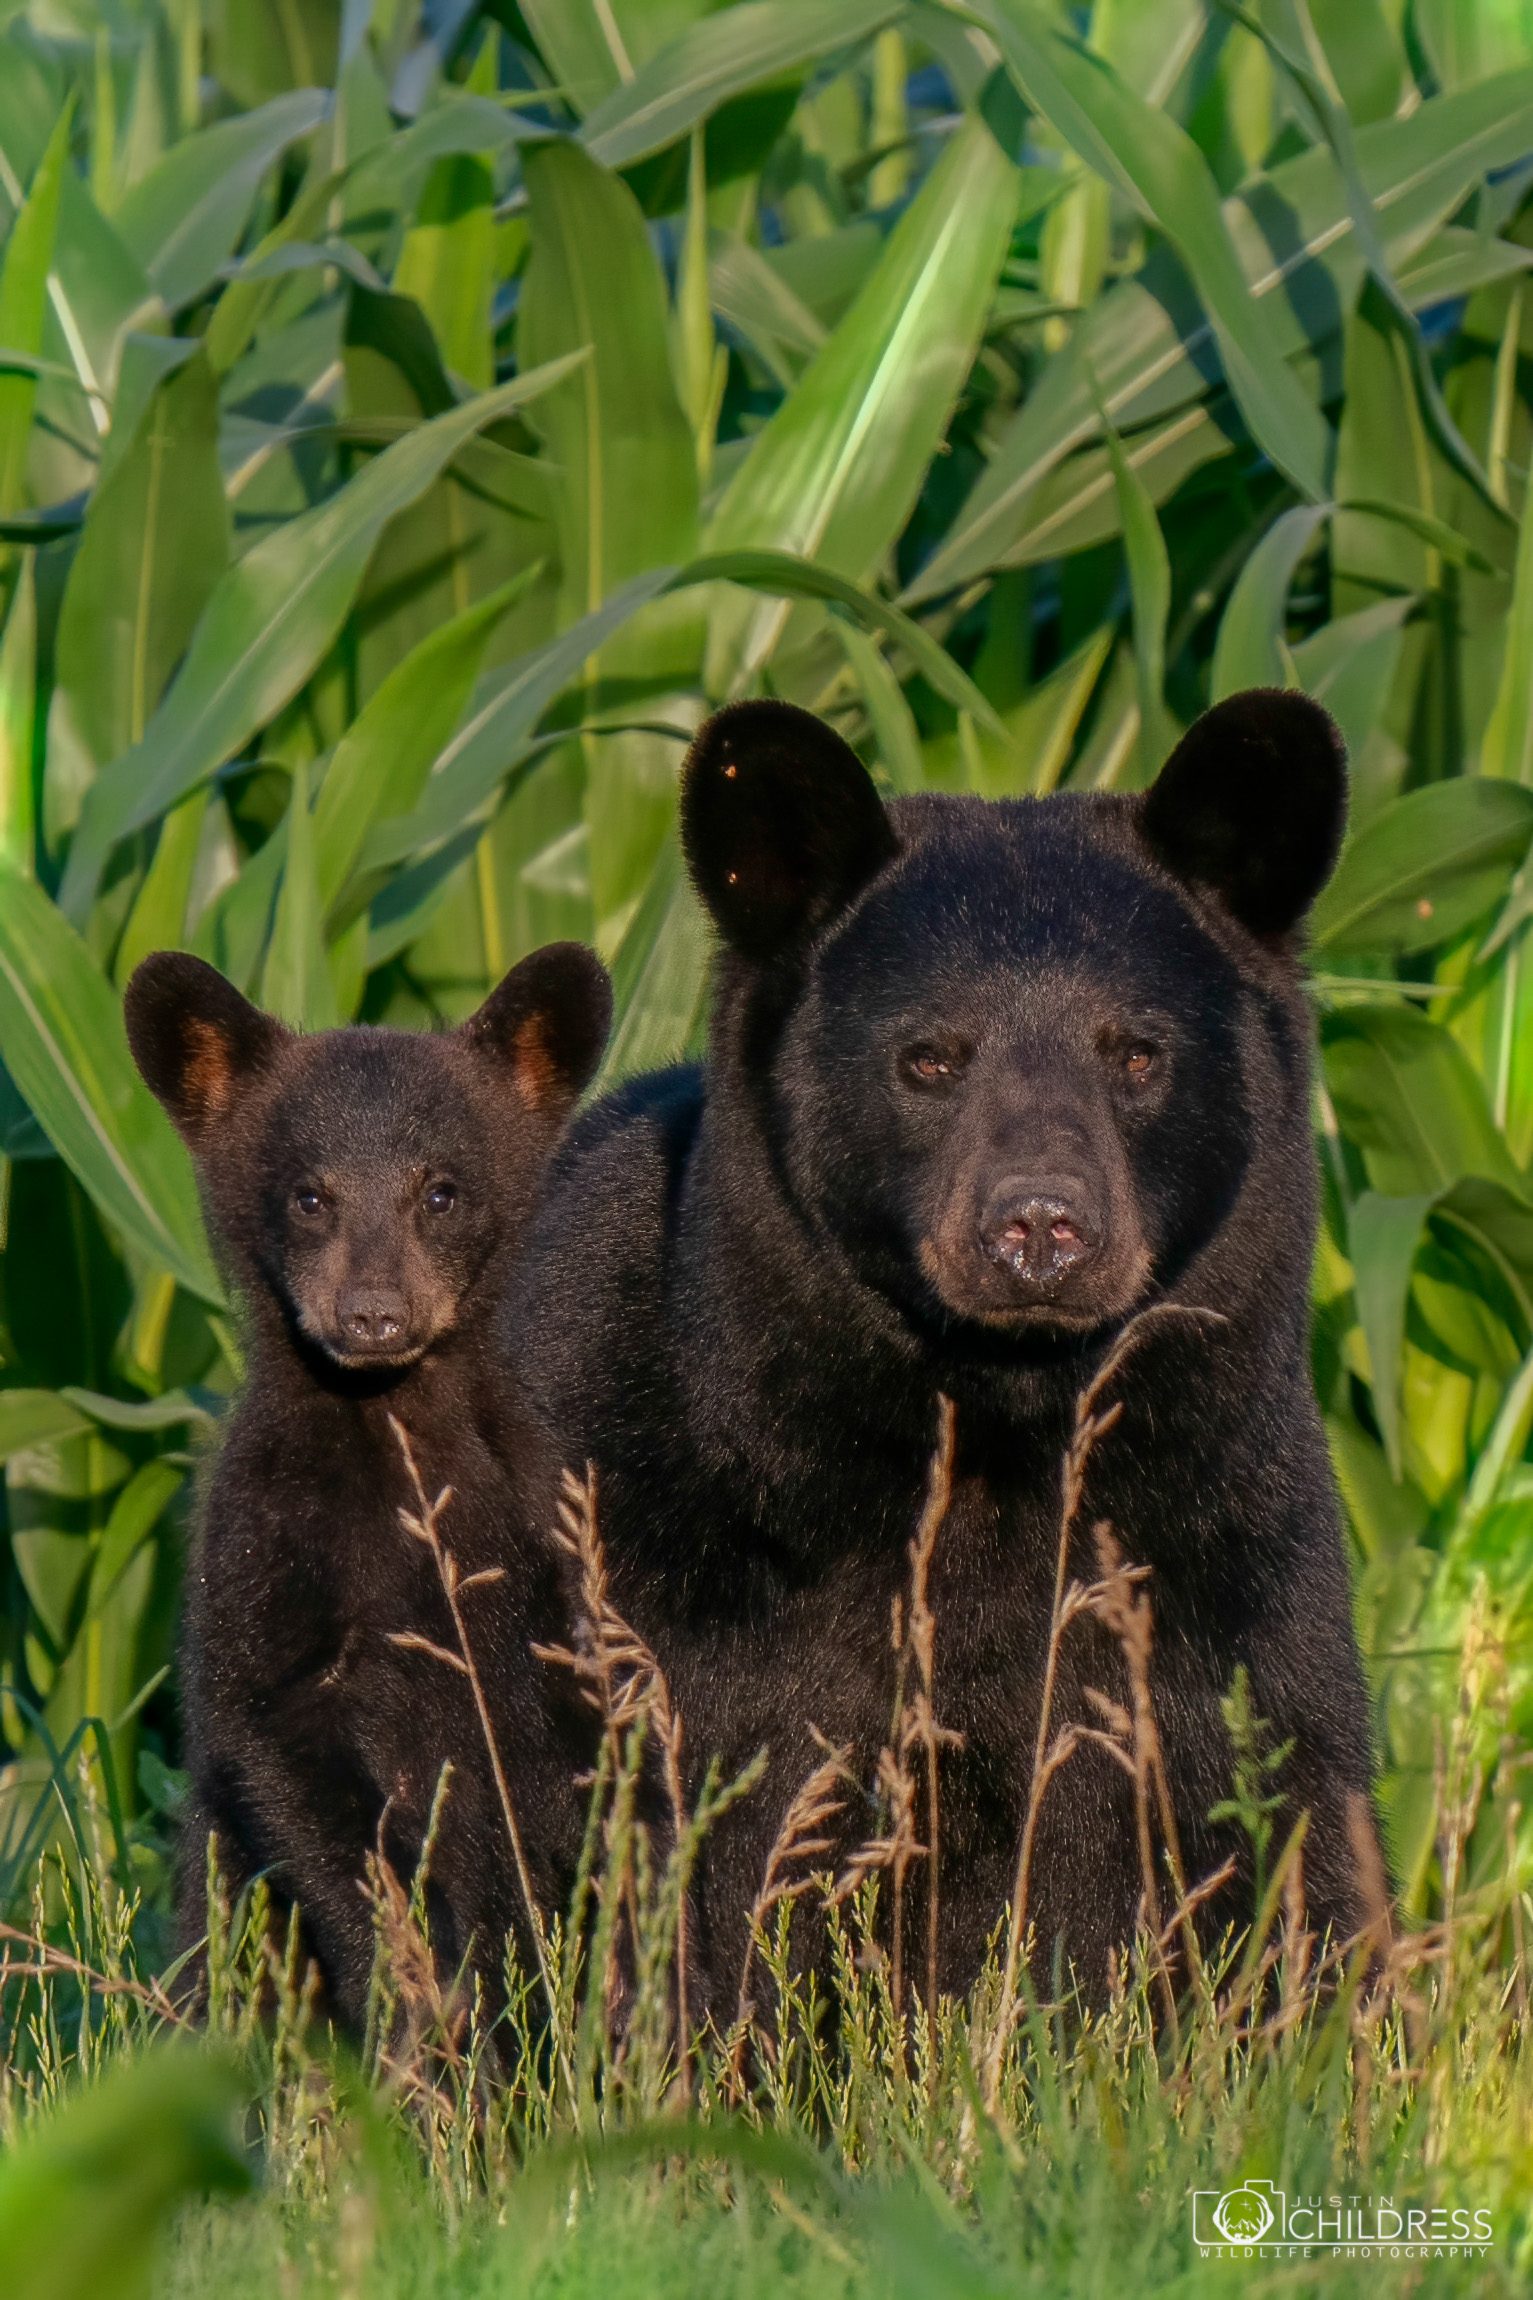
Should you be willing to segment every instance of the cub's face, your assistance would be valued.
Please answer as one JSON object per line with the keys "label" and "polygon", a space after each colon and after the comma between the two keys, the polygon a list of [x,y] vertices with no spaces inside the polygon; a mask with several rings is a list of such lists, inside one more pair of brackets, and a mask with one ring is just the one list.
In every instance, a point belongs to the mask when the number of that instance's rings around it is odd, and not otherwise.
{"label": "cub's face", "polygon": [[510,1227],[518,1224],[549,1147],[545,1129],[485,1104],[445,1043],[350,1030],[299,1043],[278,1091],[268,1095],[254,1117],[252,1154],[240,1173],[209,1181],[226,1227],[242,1235],[262,1275],[306,1340],[344,1368],[403,1366],[416,1360],[456,1325],[460,1302]]}
{"label": "cub's face", "polygon": [[212,969],[185,954],[160,954],[142,963],[129,986],[124,1010],[135,1061],[193,1151],[208,1215],[241,1284],[275,1299],[302,1345],[351,1372],[409,1366],[459,1325],[465,1299],[492,1256],[517,1235],[561,1126],[599,1059],[610,1017],[610,987],[597,959],[579,945],[552,945],[523,961],[460,1030],[432,1037],[355,1026],[303,1038],[251,1005]]}
{"label": "cub's face", "polygon": [[1302,1135],[1308,1069],[1277,984],[1291,980],[1296,930],[1333,864],[1345,812],[1344,757],[1332,722],[1302,695],[1256,692],[1218,705],[1191,729],[1148,793],[1003,802],[930,796],[883,805],[858,760],[825,725],[783,704],[734,705],[701,731],[687,765],[681,822],[695,882],[729,944],[724,983],[780,1174],[800,1213],[916,1322],[1016,1335],[1085,1333],[1115,1324],[1176,1278],[1223,1221],[1241,1184],[1265,1096],[1277,1096]]}

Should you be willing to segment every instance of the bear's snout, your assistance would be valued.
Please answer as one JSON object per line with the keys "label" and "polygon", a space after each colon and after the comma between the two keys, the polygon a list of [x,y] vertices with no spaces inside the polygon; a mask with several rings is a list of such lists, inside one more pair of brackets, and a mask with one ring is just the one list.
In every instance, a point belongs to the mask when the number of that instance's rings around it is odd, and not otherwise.
{"label": "bear's snout", "polygon": [[1003,1181],[989,1197],[978,1227],[981,1253],[1008,1272],[1023,1298],[1051,1300],[1069,1278],[1095,1258],[1101,1241],[1102,1224],[1085,1181],[1077,1176],[1040,1178],[1012,1177]]}
{"label": "bear's snout", "polygon": [[372,1286],[348,1288],[337,1304],[337,1323],[348,1349],[358,1354],[392,1354],[408,1344],[409,1312],[403,1293],[395,1289]]}

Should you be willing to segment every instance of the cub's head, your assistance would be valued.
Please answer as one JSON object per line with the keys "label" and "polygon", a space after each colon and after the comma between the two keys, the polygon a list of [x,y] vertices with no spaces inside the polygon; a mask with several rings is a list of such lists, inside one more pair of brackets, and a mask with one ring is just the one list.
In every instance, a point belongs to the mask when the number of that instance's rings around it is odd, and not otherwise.
{"label": "cub's head", "polygon": [[[1230,1213],[1259,1138],[1285,1142],[1291,1164],[1306,1157],[1307,1057],[1295,962],[1301,922],[1333,866],[1346,813],[1345,756],[1333,722],[1301,694],[1258,690],[1215,706],[1188,733],[1149,792],[994,802],[932,795],[883,804],[860,761],[830,728],[786,704],[746,702],[723,711],[699,733],[685,769],[681,826],[695,885],[724,938],[719,1051],[768,1135],[775,1167],[802,1218],[835,1241],[865,1279],[925,1326],[1060,1338],[1110,1326],[1175,1279]],[[1300,1258],[1307,1249],[1309,1169],[1297,1164],[1288,1218]]]}
{"label": "cub's head", "polygon": [[184,953],[158,953],[141,963],[127,987],[124,1016],[136,1065],[192,1150],[211,1223],[242,1285],[274,1296],[304,1344],[343,1369],[383,1369],[410,1365],[457,1325],[468,1294],[495,1254],[515,1239],[563,1123],[599,1061],[610,1019],[610,984],[597,958],[579,944],[554,944],[523,960],[465,1025],[438,1036],[358,1026],[301,1036],[251,1004],[210,966]]}

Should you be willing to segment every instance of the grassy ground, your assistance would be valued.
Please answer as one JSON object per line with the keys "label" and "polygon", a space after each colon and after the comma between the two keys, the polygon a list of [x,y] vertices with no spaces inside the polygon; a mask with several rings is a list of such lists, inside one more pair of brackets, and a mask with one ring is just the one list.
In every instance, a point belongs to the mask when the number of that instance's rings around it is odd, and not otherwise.
{"label": "grassy ground", "polygon": [[[551,1928],[552,2019],[540,1984],[512,1971],[512,2012],[492,2039],[461,1991],[431,1975],[414,1898],[386,1874],[373,1879],[379,1939],[377,2014],[361,2054],[343,2055],[318,2017],[293,1937],[276,1931],[259,1891],[229,1916],[213,1893],[208,2023],[192,2039],[135,1943],[135,1909],[85,1876],[83,1896],[60,1874],[54,1911],[6,1939],[0,1989],[9,2045],[0,2080],[0,2252],[9,2300],[111,2300],[118,2294],[533,2295],[827,2294],[943,2296],[1259,2291],[1521,2293],[1533,2268],[1533,2105],[1518,1897],[1478,1895],[1365,1968],[1366,1951],[1330,1955],[1301,1928],[1294,1854],[1278,1857],[1258,1932],[1198,1967],[1144,1938],[1104,2012],[1019,1997],[993,2080],[993,2049],[1005,2006],[1001,1943],[968,2003],[893,2010],[887,1876],[830,1912],[835,2023],[793,1959],[787,1905],[767,1914],[746,2027],[698,2036],[678,2071],[666,1872],[622,1844],[623,1774],[598,1797],[600,1846],[580,1950]],[[635,1905],[639,1986],[621,2023],[603,1962],[604,1916]],[[1279,2223],[1262,2247],[1222,2244],[1210,2214],[1235,2189],[1249,2227],[1254,2184],[1269,2184]],[[1366,2250],[1311,2244],[1318,2209],[1395,2240]]]}
{"label": "grassy ground", "polygon": [[[330,2033],[296,1918],[282,1919],[262,1882],[230,1900],[211,1846],[204,1979],[195,2020],[154,1908],[121,1870],[84,1754],[58,1846],[41,1859],[29,1922],[0,1927],[0,2252],[7,2300],[130,2300],[133,2294],[671,2294],[680,2291],[942,2295],[1214,2291],[1253,2273],[1269,2289],[1520,2292],[1533,2265],[1533,2085],[1527,2060],[1526,1904],[1514,1826],[1499,1872],[1469,1859],[1484,1801],[1479,1709],[1467,1699],[1440,1737],[1440,1914],[1431,1924],[1342,1944],[1314,1938],[1304,1923],[1304,1828],[1239,1676],[1227,1704],[1233,1821],[1249,1836],[1258,1907],[1246,1935],[1211,1947],[1194,1921],[1212,1886],[1152,1849],[1157,1738],[1149,1596],[1108,1559],[1091,1587],[1061,1581],[1051,1640],[1087,1610],[1115,1625],[1137,1693],[1119,1740],[1137,1789],[1145,1865],[1139,1938],[1114,1969],[1106,2007],[1088,2012],[1058,1971],[1047,2001],[1029,1980],[1025,1870],[968,2000],[938,1999],[922,1971],[919,1878],[940,1848],[926,1768],[941,1761],[931,1704],[937,1628],[915,1652],[879,1770],[886,1806],[868,1841],[821,1874],[853,1776],[831,1751],[789,1803],[759,1891],[737,2015],[723,2030],[688,2015],[684,1914],[694,1865],[717,1813],[758,1786],[760,1766],[647,1824],[640,1781],[666,1782],[681,1729],[662,1667],[611,1603],[592,1489],[571,1480],[562,1524],[581,1577],[580,1624],[566,1656],[600,1727],[584,1860],[568,1912],[533,1912],[536,1956],[506,1951],[505,2011],[488,2020],[477,1984],[435,1959],[426,1914],[433,1821],[413,1879],[369,1862],[377,1951],[366,2038],[347,2056]],[[925,1619],[926,1569],[945,1514],[951,1456],[943,1436],[912,1567],[909,1619]],[[1062,1729],[1036,1772],[1022,1843],[1045,1796],[1067,1796],[1078,1747]],[[448,1572],[448,1512],[421,1499],[421,1531]],[[476,1679],[472,1633],[458,1618],[456,1664]]]}

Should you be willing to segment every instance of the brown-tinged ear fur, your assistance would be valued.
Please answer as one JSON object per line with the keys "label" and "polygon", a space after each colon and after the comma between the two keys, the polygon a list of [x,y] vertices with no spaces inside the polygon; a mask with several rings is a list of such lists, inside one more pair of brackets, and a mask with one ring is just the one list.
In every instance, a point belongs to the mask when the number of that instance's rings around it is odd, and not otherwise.
{"label": "brown-tinged ear fur", "polygon": [[563,1120],[596,1070],[605,1046],[612,1016],[611,980],[597,956],[582,944],[566,942],[547,945],[520,961],[461,1028],[461,1036],[478,1051],[506,1068],[527,1108],[542,1117]]}
{"label": "brown-tinged ear fur", "polygon": [[228,1117],[248,1083],[266,1068],[291,1035],[283,1025],[251,1004],[210,965],[185,952],[159,952],[144,959],[136,969],[125,992],[124,1013],[130,1047],[138,1070],[193,1150],[202,1149],[217,1126]]}

